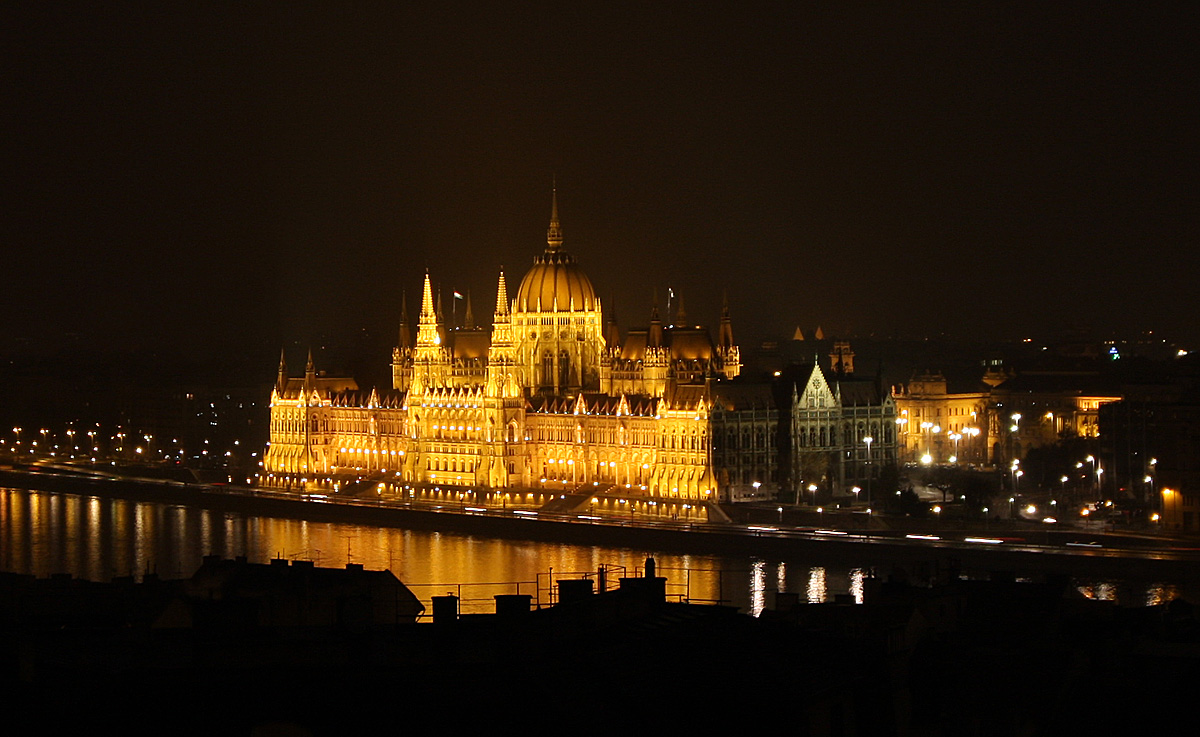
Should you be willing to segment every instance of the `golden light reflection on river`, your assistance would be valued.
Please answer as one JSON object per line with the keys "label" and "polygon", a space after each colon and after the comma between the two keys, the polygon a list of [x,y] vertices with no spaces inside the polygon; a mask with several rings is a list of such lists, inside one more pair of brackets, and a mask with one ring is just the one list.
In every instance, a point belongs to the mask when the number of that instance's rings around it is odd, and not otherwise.
{"label": "golden light reflection on river", "polygon": [[[205,555],[245,556],[254,563],[277,558],[313,560],[318,566],[341,567],[352,561],[373,570],[390,569],[428,605],[430,596],[451,592],[462,596],[464,612],[492,612],[494,594],[521,592],[548,603],[552,578],[592,576],[604,565],[610,587],[622,576],[641,575],[648,554],[655,558],[658,573],[668,578],[668,595],[675,600],[730,603],[757,616],[773,600],[772,591],[801,591],[809,603],[831,602],[841,593],[861,604],[867,569],[819,565],[813,560],[776,561],[753,557],[671,554],[650,550],[497,539],[463,534],[241,515],[190,507],[0,488],[0,570],[46,577],[57,572],[97,581],[152,572],[168,579],[191,576]],[[1159,584],[1132,596],[1150,603],[1174,598],[1178,592],[1169,585]],[[1116,599],[1116,587],[1108,581],[1079,588],[1084,595]]]}
{"label": "golden light reflection on river", "polygon": [[807,603],[820,603],[826,601],[827,590],[826,585],[825,569],[821,567],[814,567],[810,569],[806,591],[807,599]]}

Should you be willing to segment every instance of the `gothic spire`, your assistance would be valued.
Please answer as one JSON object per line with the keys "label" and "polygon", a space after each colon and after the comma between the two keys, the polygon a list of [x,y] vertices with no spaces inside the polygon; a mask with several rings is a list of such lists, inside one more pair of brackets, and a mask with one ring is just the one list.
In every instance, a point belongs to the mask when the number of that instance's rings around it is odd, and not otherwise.
{"label": "gothic spire", "polygon": [[501,361],[501,352],[498,347],[510,347],[513,340],[513,333],[511,313],[503,267],[501,267],[497,287],[497,295],[491,340],[494,360]]}
{"label": "gothic spire", "polygon": [[438,336],[437,343],[441,345],[447,344],[448,334],[444,315],[442,295],[440,284],[436,294],[436,329]]}
{"label": "gothic spire", "polygon": [[431,319],[435,318],[432,290],[428,269],[426,271],[423,288],[422,306],[421,308],[420,319],[422,323],[427,319]]}
{"label": "gothic spire", "polygon": [[498,283],[496,307],[495,313],[497,316],[508,315],[510,310],[503,267],[501,265]]}
{"label": "gothic spire", "polygon": [[557,200],[557,190],[555,182],[552,192],[552,210],[550,223],[547,234],[548,251],[557,251],[561,247],[563,240],[562,232],[559,220]]}
{"label": "gothic spire", "polygon": [[423,287],[422,307],[418,323],[417,346],[442,344],[439,326],[439,314],[435,312],[432,285],[427,271],[425,277]]}
{"label": "gothic spire", "polygon": [[658,309],[658,296],[657,289],[655,289],[648,340],[648,346],[653,347],[662,347],[663,331]]}
{"label": "gothic spire", "polygon": [[402,289],[402,296],[401,313],[399,329],[398,344],[399,348],[407,348],[412,347],[413,341],[410,321],[407,308],[407,302],[406,291]]}
{"label": "gothic spire", "polygon": [[610,296],[609,308],[606,315],[607,323],[605,338],[609,348],[617,348],[620,344],[620,334],[615,313],[615,293]]}
{"label": "gothic spire", "polygon": [[281,393],[286,388],[287,380],[287,369],[285,357],[285,349],[281,348],[280,360],[278,370],[277,387]]}
{"label": "gothic spire", "polygon": [[468,289],[465,300],[465,311],[463,328],[469,330],[474,330],[476,326],[474,319],[470,290]]}
{"label": "gothic spire", "polygon": [[723,293],[723,302],[720,320],[719,330],[718,345],[723,348],[731,348],[733,344],[732,330],[727,293]]}

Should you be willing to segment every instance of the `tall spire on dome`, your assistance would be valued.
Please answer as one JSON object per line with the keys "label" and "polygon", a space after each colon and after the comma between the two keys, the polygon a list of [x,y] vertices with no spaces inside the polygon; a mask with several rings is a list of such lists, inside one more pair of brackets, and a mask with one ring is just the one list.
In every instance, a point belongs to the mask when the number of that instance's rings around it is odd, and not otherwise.
{"label": "tall spire on dome", "polygon": [[552,209],[551,218],[547,234],[548,251],[556,251],[561,247],[563,240],[562,232],[559,220],[557,200],[557,189],[555,180],[552,191]]}

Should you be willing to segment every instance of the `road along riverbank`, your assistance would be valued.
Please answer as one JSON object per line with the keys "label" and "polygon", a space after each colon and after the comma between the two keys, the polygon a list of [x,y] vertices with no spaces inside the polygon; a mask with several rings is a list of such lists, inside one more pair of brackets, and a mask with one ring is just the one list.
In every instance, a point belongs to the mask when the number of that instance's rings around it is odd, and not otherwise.
{"label": "road along riverbank", "polygon": [[1176,580],[1200,579],[1200,549],[1170,537],[1147,541],[1079,530],[1033,534],[999,529],[988,534],[928,526],[920,531],[870,530],[674,522],[656,522],[591,515],[545,515],[523,510],[502,510],[420,502],[348,499],[264,490],[252,487],[220,486],[31,468],[0,469],[0,485],[39,491],[193,506],[229,513],[459,533],[486,537],[685,553],[754,555],[781,558],[819,552],[821,558],[858,566],[882,567],[950,559],[964,570],[1077,575],[1144,576],[1149,572]]}

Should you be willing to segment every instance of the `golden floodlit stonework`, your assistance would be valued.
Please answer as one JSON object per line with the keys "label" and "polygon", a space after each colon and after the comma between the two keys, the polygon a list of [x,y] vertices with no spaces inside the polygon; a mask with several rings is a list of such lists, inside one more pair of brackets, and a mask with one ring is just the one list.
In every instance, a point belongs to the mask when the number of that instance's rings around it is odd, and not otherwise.
{"label": "golden floodlit stonework", "polygon": [[271,399],[271,440],[264,462],[265,485],[307,492],[423,496],[469,504],[707,519],[720,516],[710,440],[713,383],[738,376],[741,366],[726,307],[715,344],[706,329],[688,325],[681,305],[674,324],[664,326],[655,307],[648,329],[629,330],[623,340],[614,323],[605,323],[601,301],[580,265],[564,248],[555,195],[546,246],[510,300],[504,271],[500,271],[491,330],[475,326],[469,309],[463,326],[447,327],[426,273],[415,340],[405,316],[393,356],[391,389],[362,391],[352,379],[327,377],[317,372],[310,354],[304,377],[289,377],[283,357]]}

